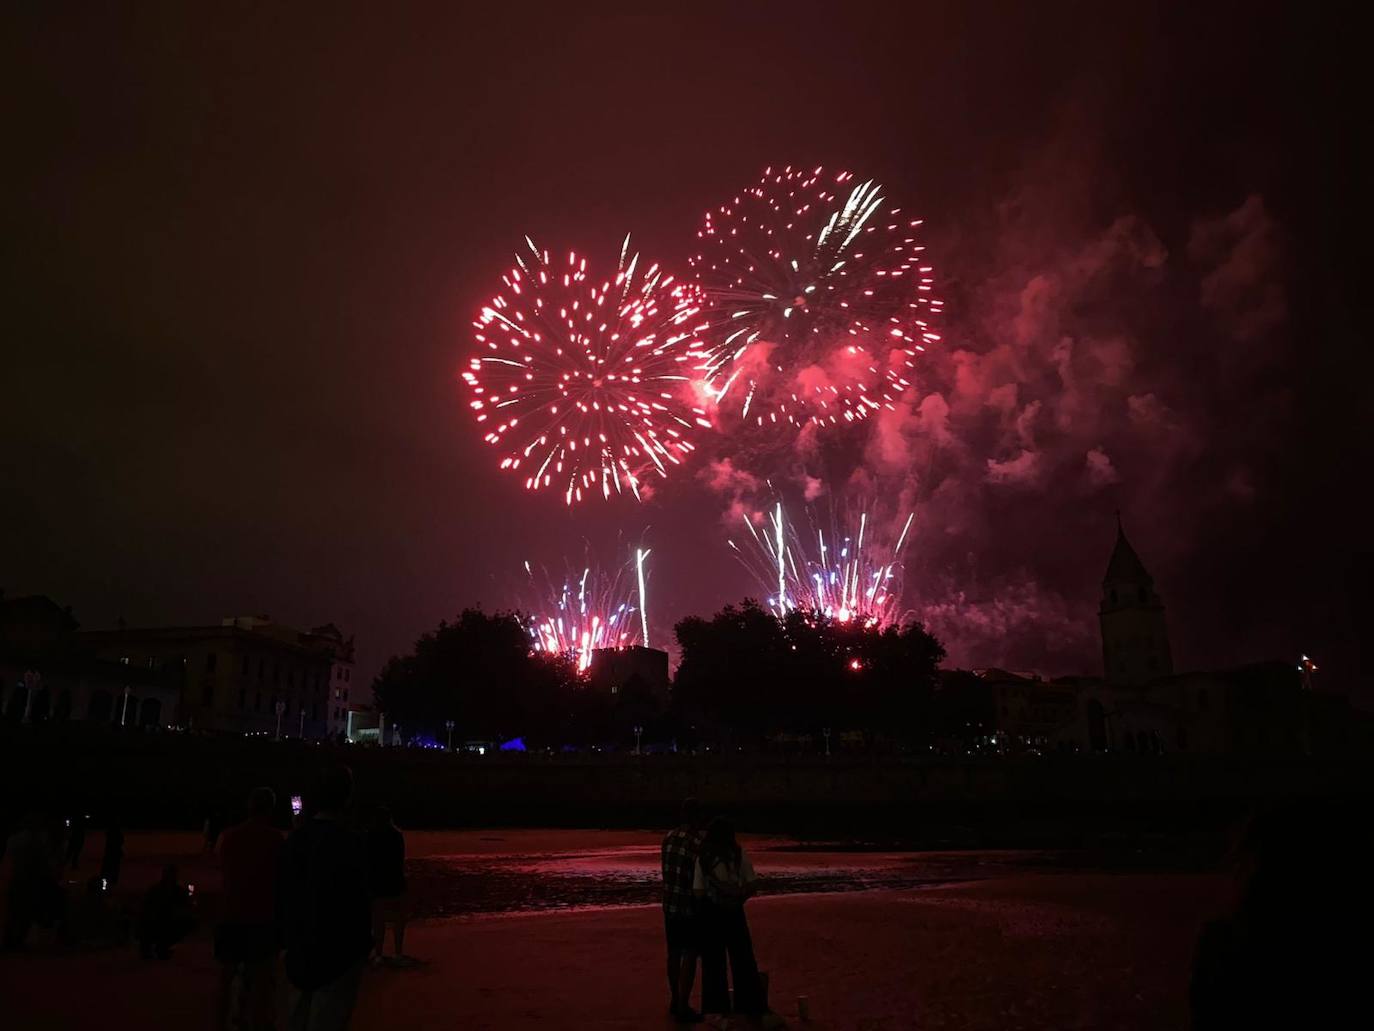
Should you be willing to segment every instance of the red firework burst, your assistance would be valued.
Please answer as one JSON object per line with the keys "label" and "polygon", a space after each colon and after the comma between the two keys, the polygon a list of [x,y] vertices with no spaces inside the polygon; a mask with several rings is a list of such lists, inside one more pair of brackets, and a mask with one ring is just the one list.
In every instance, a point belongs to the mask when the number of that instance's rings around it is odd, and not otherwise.
{"label": "red firework burst", "polygon": [[832,424],[860,419],[893,402],[910,384],[908,376],[918,354],[939,338],[930,324],[942,305],[933,295],[932,271],[916,238],[920,223],[888,204],[881,187],[872,181],[855,184],[853,173],[788,169],[766,169],[759,182],[707,217],[698,235],[703,249],[690,263],[703,293],[709,325],[704,345],[693,353],[718,405],[734,407],[761,426],[766,422]]}
{"label": "red firework burst", "polygon": [[629,255],[627,236],[614,277],[598,284],[589,275],[586,258],[569,252],[566,262],[556,262],[527,239],[530,253],[517,256],[517,265],[502,278],[506,290],[483,307],[474,323],[479,351],[462,375],[474,395],[471,406],[489,444],[505,451],[500,468],[523,471],[528,490],[559,489],[569,506],[597,487],[604,497],[627,491],[639,499],[645,476],[664,476],[694,449],[688,435],[697,426],[710,427],[704,411],[691,403],[691,353],[699,347],[692,330],[701,307],[696,289],[676,282],[655,264],[640,273],[638,255]]}

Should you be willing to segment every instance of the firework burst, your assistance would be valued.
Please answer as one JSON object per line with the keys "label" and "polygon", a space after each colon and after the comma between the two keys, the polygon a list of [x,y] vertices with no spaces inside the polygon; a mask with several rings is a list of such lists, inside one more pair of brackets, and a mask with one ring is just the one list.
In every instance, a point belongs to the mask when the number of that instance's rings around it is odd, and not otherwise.
{"label": "firework burst", "polygon": [[882,628],[901,623],[906,611],[901,608],[903,555],[915,514],[907,514],[895,544],[889,547],[873,539],[868,513],[860,511],[857,526],[840,527],[832,517],[829,533],[817,526],[814,517],[805,536],[787,521],[781,502],[776,503],[763,526],[756,526],[746,513],[743,520],[749,534],[743,548],[732,539],[727,543],[764,588],[767,606],[780,618],[791,610],[817,612],[843,623],[855,622],[867,627]]}
{"label": "firework burst", "polygon": [[523,620],[532,640],[532,650],[572,658],[579,672],[584,672],[590,667],[593,651],[602,648],[620,648],[647,643],[648,625],[645,592],[645,561],[651,552],[637,548],[632,573],[630,564],[608,574],[590,564],[578,571],[571,568],[561,581],[556,581],[543,569],[538,577],[527,560],[525,567],[531,594],[529,613]]}
{"label": "firework burst", "polygon": [[678,284],[655,264],[641,271],[638,254],[630,255],[627,235],[614,276],[598,284],[589,273],[586,258],[570,252],[564,262],[526,240],[529,249],[503,278],[505,290],[482,308],[474,324],[478,352],[462,375],[472,392],[471,408],[486,430],[485,441],[504,452],[500,468],[524,473],[528,490],[560,490],[569,506],[598,490],[603,497],[627,492],[640,499],[646,476],[665,476],[694,449],[689,436],[697,426],[710,427],[705,411],[691,401],[692,353],[697,347],[692,330],[700,311],[699,294],[691,285]]}
{"label": "firework burst", "polygon": [[718,406],[738,407],[741,417],[755,422],[828,425],[861,419],[892,403],[910,384],[909,375],[919,353],[939,339],[931,324],[942,303],[933,296],[932,270],[916,237],[921,223],[888,204],[881,187],[871,180],[857,184],[851,172],[787,169],[767,169],[758,183],[707,216],[698,236],[703,249],[690,263],[703,295],[709,330],[694,357]]}

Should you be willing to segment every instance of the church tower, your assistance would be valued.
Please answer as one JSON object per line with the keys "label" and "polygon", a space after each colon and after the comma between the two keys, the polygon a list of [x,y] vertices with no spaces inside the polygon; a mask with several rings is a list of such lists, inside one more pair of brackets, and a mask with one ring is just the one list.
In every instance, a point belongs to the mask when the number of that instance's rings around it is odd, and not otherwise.
{"label": "church tower", "polygon": [[1125,535],[1118,514],[1118,532],[1115,545],[1103,581],[1099,615],[1105,680],[1114,685],[1135,686],[1172,674],[1173,666],[1163,603],[1155,590],[1153,580]]}

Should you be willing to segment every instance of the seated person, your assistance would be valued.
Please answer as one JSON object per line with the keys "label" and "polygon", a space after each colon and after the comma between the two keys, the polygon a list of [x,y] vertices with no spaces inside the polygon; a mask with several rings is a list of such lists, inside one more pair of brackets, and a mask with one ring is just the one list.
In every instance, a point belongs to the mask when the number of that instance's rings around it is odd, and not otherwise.
{"label": "seated person", "polygon": [[176,865],[168,864],[164,869],[161,879],[150,889],[145,897],[139,919],[138,932],[141,953],[144,958],[168,959],[173,946],[182,940],[194,929],[196,922],[192,909],[190,891],[178,883]]}

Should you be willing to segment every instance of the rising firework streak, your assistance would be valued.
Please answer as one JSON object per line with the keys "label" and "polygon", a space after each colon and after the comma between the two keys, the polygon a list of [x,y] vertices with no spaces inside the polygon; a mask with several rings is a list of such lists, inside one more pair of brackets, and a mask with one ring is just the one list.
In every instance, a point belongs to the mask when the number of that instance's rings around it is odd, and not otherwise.
{"label": "rising firework streak", "polygon": [[894,546],[885,547],[873,540],[867,511],[860,513],[857,524],[842,529],[832,521],[829,533],[813,524],[804,535],[788,522],[780,501],[769,514],[767,526],[759,528],[745,515],[743,519],[748,535],[744,548],[731,539],[728,544],[765,590],[767,606],[779,617],[794,610],[819,612],[837,621],[881,628],[900,623],[906,611],[901,607],[903,556],[915,515],[907,514]]}
{"label": "rising firework streak", "polygon": [[570,569],[560,583],[542,569],[542,577],[535,575],[529,562],[524,563],[531,593],[529,615],[524,618],[532,640],[532,651],[571,657],[580,673],[590,667],[593,651],[600,648],[622,648],[648,641],[648,621],[644,605],[646,576],[645,565],[650,550],[637,549],[633,581],[628,574],[628,566],[609,574],[589,565],[578,571]]}

